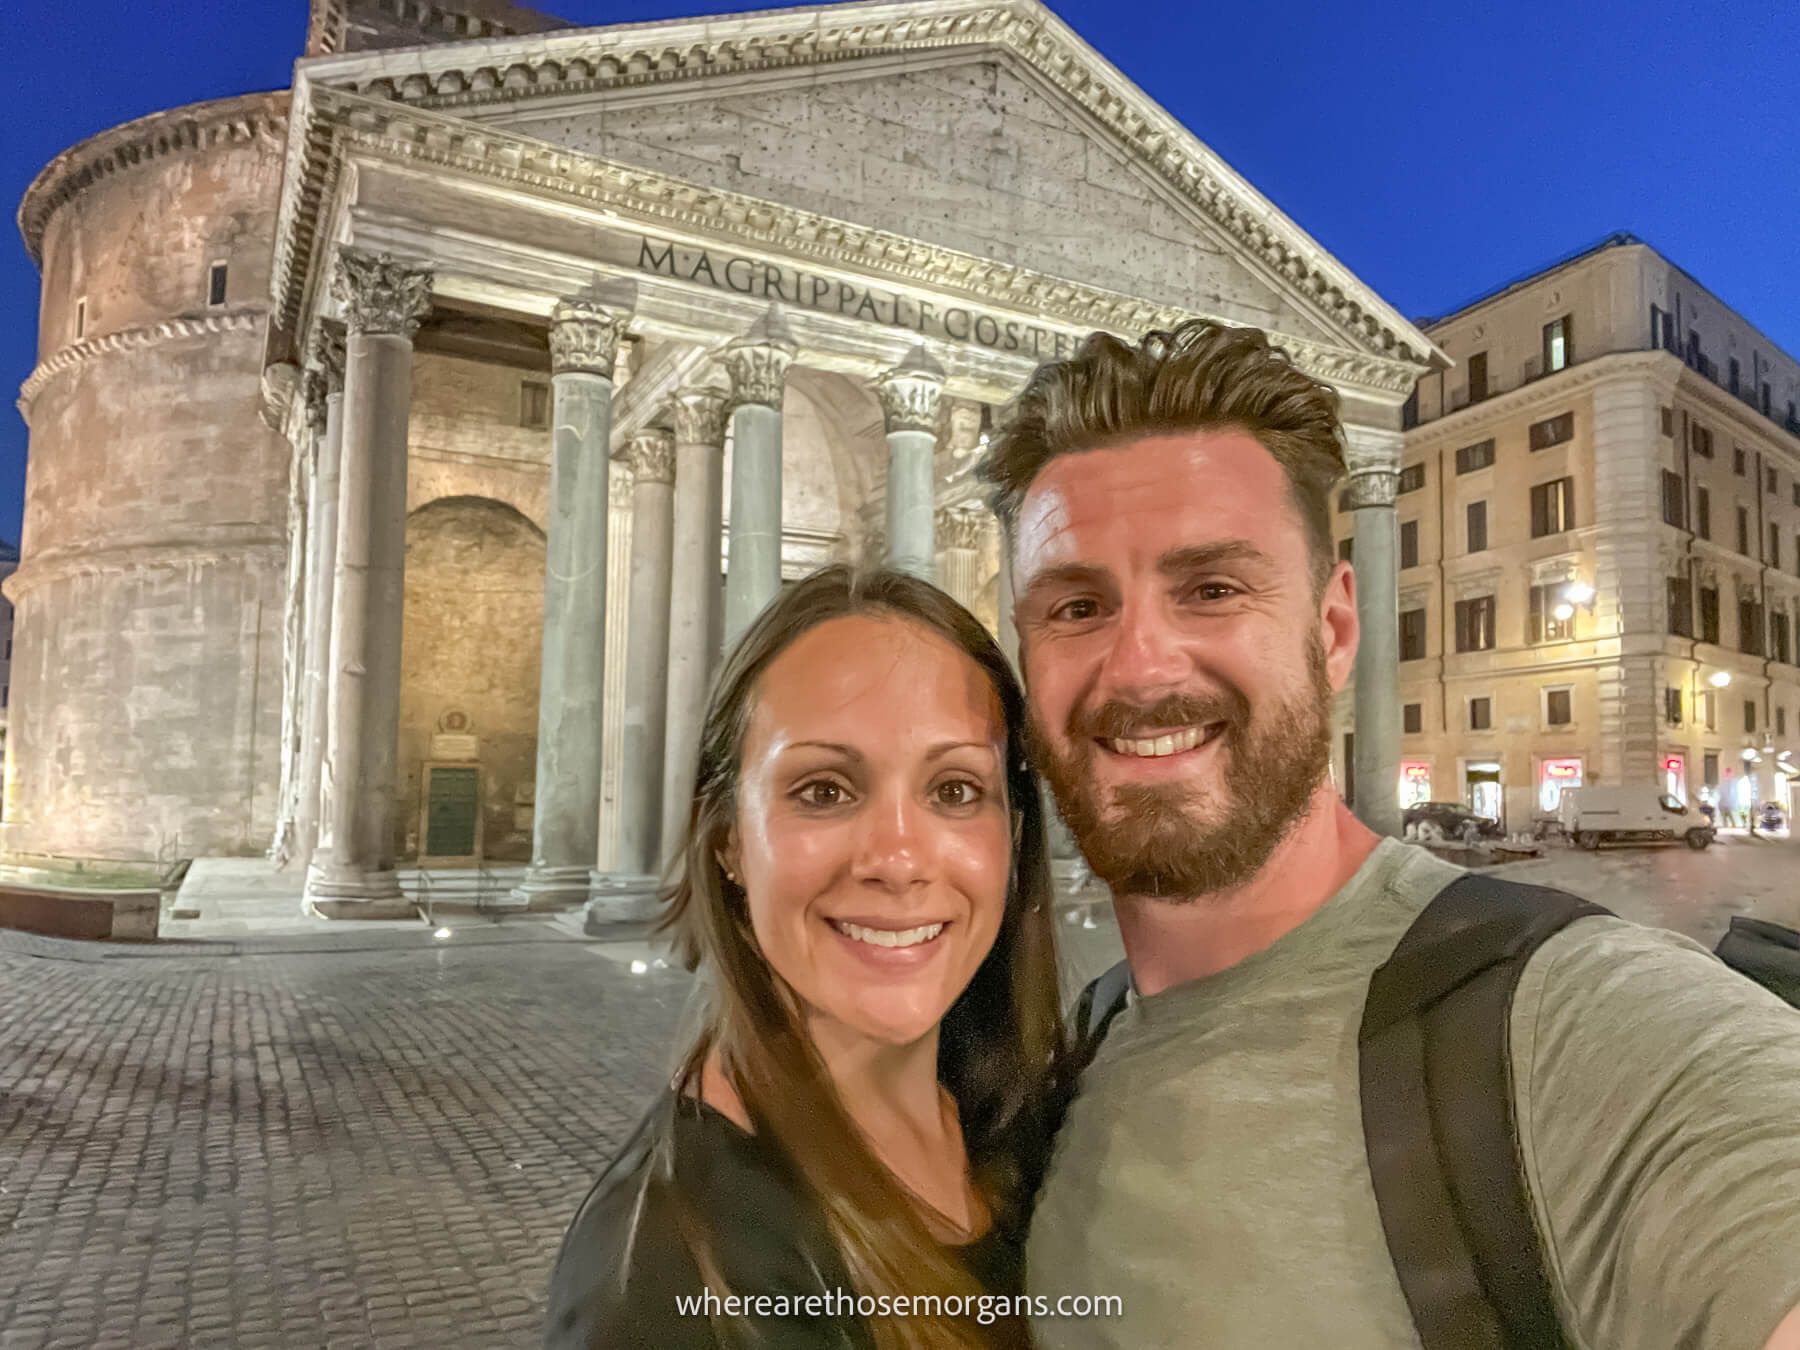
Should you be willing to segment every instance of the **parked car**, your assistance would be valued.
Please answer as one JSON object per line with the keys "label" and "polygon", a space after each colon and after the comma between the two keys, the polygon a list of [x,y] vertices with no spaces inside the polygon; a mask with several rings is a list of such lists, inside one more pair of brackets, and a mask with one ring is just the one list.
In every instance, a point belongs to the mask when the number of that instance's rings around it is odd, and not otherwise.
{"label": "parked car", "polygon": [[1407,835],[1425,843],[1459,840],[1469,844],[1480,838],[1499,838],[1503,833],[1498,821],[1478,814],[1457,802],[1423,802],[1403,809],[1403,822]]}
{"label": "parked car", "polygon": [[1565,830],[1578,846],[1592,851],[1609,842],[1683,841],[1694,850],[1704,849],[1714,840],[1715,830],[1705,817],[1676,797],[1653,787],[1588,786],[1564,789],[1558,806]]}

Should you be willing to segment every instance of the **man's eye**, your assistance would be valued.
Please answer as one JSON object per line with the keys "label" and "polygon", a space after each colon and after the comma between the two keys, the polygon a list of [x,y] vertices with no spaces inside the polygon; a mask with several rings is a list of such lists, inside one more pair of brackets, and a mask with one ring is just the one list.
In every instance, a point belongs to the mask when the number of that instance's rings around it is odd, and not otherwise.
{"label": "man's eye", "polygon": [[1224,599],[1240,593],[1237,587],[1223,582],[1209,581],[1200,583],[1194,587],[1190,594],[1202,600],[1215,600]]}
{"label": "man's eye", "polygon": [[979,802],[983,794],[979,785],[971,780],[946,780],[936,788],[936,794],[941,804],[954,807],[970,806]]}
{"label": "man's eye", "polygon": [[1050,615],[1051,619],[1079,622],[1096,617],[1099,612],[1099,605],[1092,599],[1077,599],[1065,602],[1052,610]]}
{"label": "man's eye", "polygon": [[827,780],[814,780],[803,785],[792,794],[803,806],[818,807],[831,807],[842,803],[846,795],[841,785]]}

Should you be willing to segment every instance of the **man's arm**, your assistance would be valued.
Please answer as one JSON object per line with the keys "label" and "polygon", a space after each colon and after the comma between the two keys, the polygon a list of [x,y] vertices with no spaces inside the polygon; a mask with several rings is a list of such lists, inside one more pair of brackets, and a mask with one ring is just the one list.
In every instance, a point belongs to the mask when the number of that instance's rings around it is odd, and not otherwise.
{"label": "man's arm", "polygon": [[1763,1350],[1800,1350],[1800,1305],[1796,1305],[1766,1344]]}
{"label": "man's arm", "polygon": [[1800,1350],[1800,1181],[1800,1013],[1677,935],[1598,917],[1579,921],[1544,945],[1521,978],[1511,1022],[1522,1154],[1555,1286],[1572,1331],[1597,1350],[1658,1343],[1721,1350],[1770,1344],[1778,1350]]}

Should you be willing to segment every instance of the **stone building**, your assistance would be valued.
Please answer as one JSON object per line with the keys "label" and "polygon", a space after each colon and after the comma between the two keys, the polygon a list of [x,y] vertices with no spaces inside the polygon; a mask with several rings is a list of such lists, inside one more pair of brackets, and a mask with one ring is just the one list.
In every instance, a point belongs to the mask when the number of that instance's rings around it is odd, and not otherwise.
{"label": "stone building", "polygon": [[[10,600],[0,597],[0,756],[4,755],[6,729],[9,721],[14,608]],[[15,545],[0,540],[0,584],[18,569],[19,553]],[[4,802],[0,801],[0,811]]]}
{"label": "stone building", "polygon": [[[1408,410],[1404,468],[1398,493],[1402,797],[1465,802],[1519,830],[1553,807],[1560,787],[1585,783],[1657,784],[1681,797],[1727,798],[1737,811],[1772,796],[1789,805],[1800,730],[1800,366],[1712,293],[1641,241],[1622,233],[1422,326],[1457,364],[1423,379]],[[1354,523],[1344,516],[1342,549],[1353,548]]]}
{"label": "stone building", "polygon": [[935,577],[1005,637],[1009,605],[997,536],[970,473],[988,429],[1035,365],[1098,327],[1129,335],[1199,314],[1268,329],[1297,362],[1342,391],[1367,590],[1355,771],[1369,820],[1395,828],[1393,513],[1404,401],[1438,349],[1035,0],[915,0],[583,29],[488,0],[316,0],[293,90],[194,106],[117,128],[58,157],[27,193],[20,222],[45,275],[40,362],[21,399],[32,431],[23,567],[6,588],[19,605],[20,719],[6,775],[5,863],[60,874],[138,874],[183,857],[274,851],[322,915],[393,913],[403,861],[524,864],[513,904],[596,902],[657,868],[681,821],[700,708],[719,652],[781,585],[828,561],[885,559]]}

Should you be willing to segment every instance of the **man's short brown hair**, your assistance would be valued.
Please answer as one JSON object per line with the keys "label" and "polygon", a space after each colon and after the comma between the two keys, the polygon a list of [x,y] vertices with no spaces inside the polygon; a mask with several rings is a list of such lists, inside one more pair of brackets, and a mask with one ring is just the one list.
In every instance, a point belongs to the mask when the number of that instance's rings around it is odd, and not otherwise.
{"label": "man's short brown hair", "polygon": [[1048,461],[1062,454],[1101,448],[1143,436],[1228,428],[1241,428],[1263,445],[1282,467],[1308,537],[1316,590],[1336,563],[1331,526],[1331,492],[1346,470],[1336,390],[1302,372],[1257,329],[1225,326],[1209,320],[1189,320],[1168,331],[1152,331],[1134,347],[1101,331],[1088,335],[1071,359],[1040,364],[1012,407],[1009,420],[996,437],[978,472],[994,489],[990,501],[1009,541],[1014,537],[1019,506],[1033,480]]}

